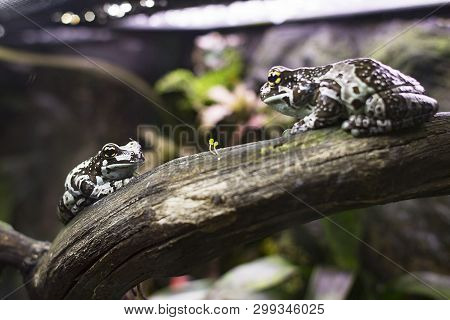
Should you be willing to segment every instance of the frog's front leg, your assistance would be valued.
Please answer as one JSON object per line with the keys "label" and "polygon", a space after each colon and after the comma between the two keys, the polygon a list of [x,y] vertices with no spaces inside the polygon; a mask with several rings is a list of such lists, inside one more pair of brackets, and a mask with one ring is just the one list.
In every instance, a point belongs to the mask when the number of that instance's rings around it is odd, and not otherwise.
{"label": "frog's front leg", "polygon": [[295,123],[290,132],[291,134],[295,134],[306,131],[326,127],[337,123],[342,116],[344,108],[340,102],[335,98],[321,92],[318,96],[316,100],[316,104],[313,109],[312,113]]}
{"label": "frog's front leg", "polygon": [[119,180],[110,181],[108,180],[104,181],[102,177],[91,177],[87,175],[83,175],[75,178],[75,184],[80,192],[85,198],[100,199],[108,194],[113,192],[125,185],[130,181],[130,178]]}
{"label": "frog's front leg", "polygon": [[127,178],[125,179],[112,181],[104,182],[105,183],[99,185],[95,185],[93,189],[91,186],[88,186],[90,193],[88,197],[91,198],[95,199],[99,199],[119,189],[125,185],[128,184],[131,178]]}

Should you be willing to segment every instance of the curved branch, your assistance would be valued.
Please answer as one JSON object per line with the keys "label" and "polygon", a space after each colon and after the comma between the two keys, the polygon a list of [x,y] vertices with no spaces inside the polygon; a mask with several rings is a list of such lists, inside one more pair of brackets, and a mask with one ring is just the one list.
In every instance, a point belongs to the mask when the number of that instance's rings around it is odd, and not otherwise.
{"label": "curved branch", "polygon": [[374,138],[355,139],[340,130],[324,129],[286,138],[281,138],[219,150],[220,159],[209,152],[177,159],[141,176],[133,183],[88,208],[59,233],[47,254],[43,256],[35,270],[32,285],[34,296],[41,298],[119,298],[126,290],[147,278],[173,276],[188,273],[191,268],[219,255],[234,246],[264,237],[295,223],[304,223],[344,209],[364,207],[413,198],[450,194],[450,114],[441,113],[422,128],[399,134]]}
{"label": "curved branch", "polygon": [[27,276],[36,264],[39,259],[50,247],[50,243],[35,240],[25,236],[16,231],[9,225],[0,221],[0,267],[3,265],[11,266],[20,270],[25,277]]}

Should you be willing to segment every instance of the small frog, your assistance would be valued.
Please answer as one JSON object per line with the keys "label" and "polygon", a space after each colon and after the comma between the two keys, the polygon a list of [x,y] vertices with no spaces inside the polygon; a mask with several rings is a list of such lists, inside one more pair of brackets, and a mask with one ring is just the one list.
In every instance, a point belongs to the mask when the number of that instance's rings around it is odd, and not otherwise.
{"label": "small frog", "polygon": [[290,69],[280,66],[272,67],[268,74],[268,80],[261,88],[261,99],[272,108],[286,115],[301,119],[289,130],[292,134],[325,127],[340,123],[343,130],[350,132],[354,137],[377,135],[419,125],[431,118],[438,111],[438,104],[436,100],[425,95],[425,91],[418,81],[373,59],[367,58],[347,59],[330,65],[308,68]]}
{"label": "small frog", "polygon": [[94,156],[78,165],[70,171],[65,181],[65,192],[61,199],[58,207],[59,217],[62,222],[66,224],[84,208],[129,183],[138,167],[145,161],[141,146],[138,142],[132,140],[127,144],[123,146],[119,146],[113,143],[108,143]]}

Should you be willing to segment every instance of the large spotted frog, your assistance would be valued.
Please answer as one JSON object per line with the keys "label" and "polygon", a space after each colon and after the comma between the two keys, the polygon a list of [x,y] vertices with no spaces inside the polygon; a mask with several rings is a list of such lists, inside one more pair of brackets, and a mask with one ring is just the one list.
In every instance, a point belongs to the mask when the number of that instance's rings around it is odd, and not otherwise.
{"label": "large spotted frog", "polygon": [[367,58],[356,58],[347,60],[324,66],[308,68],[290,69],[279,66],[271,68],[268,74],[268,79],[261,89],[261,97],[264,102],[274,109],[282,113],[300,119],[290,130],[291,134],[307,131],[341,123],[342,129],[349,132],[354,136],[365,136],[381,134],[419,125],[431,118],[438,111],[438,104],[436,100],[425,95],[424,89],[418,81],[373,59]]}
{"label": "large spotted frog", "polygon": [[129,183],[138,167],[144,162],[144,158],[140,144],[134,140],[123,146],[112,143],[106,144],[96,155],[76,166],[68,175],[65,181],[65,191],[60,201],[58,208],[59,216],[61,221],[66,224],[84,208]]}

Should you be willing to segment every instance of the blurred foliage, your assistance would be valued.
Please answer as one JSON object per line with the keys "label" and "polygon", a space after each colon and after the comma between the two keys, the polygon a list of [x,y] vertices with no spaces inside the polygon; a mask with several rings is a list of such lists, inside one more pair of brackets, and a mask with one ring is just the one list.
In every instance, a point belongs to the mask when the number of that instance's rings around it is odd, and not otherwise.
{"label": "blurred foliage", "polygon": [[8,182],[5,177],[0,176],[0,223],[1,221],[5,222],[9,222],[11,217],[10,216],[12,212],[13,202],[14,204],[13,196],[11,192],[11,188],[9,187]]}
{"label": "blurred foliage", "polygon": [[198,111],[210,102],[208,95],[209,90],[213,87],[219,85],[224,85],[229,88],[238,82],[241,77],[243,69],[242,59],[239,53],[232,49],[228,49],[225,55],[226,63],[222,68],[215,70],[210,70],[200,75],[195,75],[192,71],[185,69],[181,69],[173,70],[156,82],[155,87],[156,91],[171,105],[181,112],[185,112],[193,109]]}
{"label": "blurred foliage", "polygon": [[316,266],[310,278],[307,292],[305,296],[306,299],[329,299],[340,300],[346,298],[354,282],[354,273],[346,271],[333,267]]}
{"label": "blurred foliage", "polygon": [[[249,90],[244,84],[240,83],[231,90],[222,85],[212,87],[208,92],[208,96],[211,102],[211,105],[202,109],[199,114],[201,128],[205,127],[209,128],[213,127],[228,117],[233,116],[233,123],[238,124],[244,123],[252,119],[257,114],[263,115],[267,109],[253,90]],[[262,127],[263,123],[258,124],[254,126]]]}
{"label": "blurred foliage", "polygon": [[[209,279],[203,279],[197,280],[190,281],[183,285],[182,287],[178,288],[167,287],[156,292],[148,296],[145,292],[142,292],[143,299],[162,300],[180,300],[184,299],[191,300],[202,299],[206,299],[209,291],[213,283],[213,281]],[[133,299],[133,297],[131,296],[128,298]]]}
{"label": "blurred foliage", "polygon": [[359,247],[361,243],[360,239],[362,232],[361,212],[355,211],[349,211],[320,220],[323,226],[330,262],[339,267],[346,270],[357,271],[359,267]]}
{"label": "blurred foliage", "polygon": [[291,281],[297,274],[297,268],[285,259],[279,256],[274,255],[261,258],[251,262],[238,266],[227,272],[216,281],[208,297],[215,299],[222,299],[227,298],[229,299],[244,298],[253,294],[266,291],[282,284],[287,281]]}
{"label": "blurred foliage", "polygon": [[299,286],[298,268],[283,257],[275,255],[260,258],[253,261],[236,266],[215,280],[209,279],[189,281],[180,286],[170,286],[164,289],[151,294],[145,298],[156,299],[260,299],[279,298],[283,297],[287,298],[292,297],[289,287],[293,284],[297,287]]}
{"label": "blurred foliage", "polygon": [[450,276],[448,276],[431,272],[414,272],[416,273],[406,274],[393,281],[391,288],[394,291],[410,294],[414,296],[421,296],[433,299],[444,299],[450,297]]}

